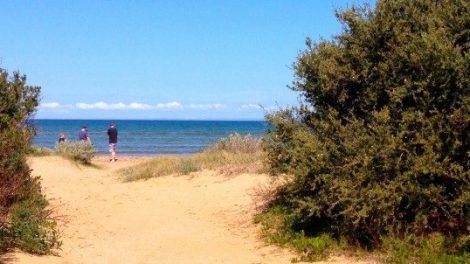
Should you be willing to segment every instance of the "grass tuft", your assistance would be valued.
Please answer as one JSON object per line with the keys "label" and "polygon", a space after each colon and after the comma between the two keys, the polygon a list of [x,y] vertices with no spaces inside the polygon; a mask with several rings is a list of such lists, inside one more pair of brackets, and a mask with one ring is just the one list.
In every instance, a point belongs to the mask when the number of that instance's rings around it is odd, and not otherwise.
{"label": "grass tuft", "polygon": [[85,165],[94,167],[99,168],[99,166],[92,164],[92,158],[96,155],[97,151],[94,146],[91,142],[83,141],[79,141],[75,142],[66,142],[58,144],[55,149],[51,149],[46,147],[31,147],[28,152],[28,155],[39,157],[45,156],[58,155],[75,162]]}
{"label": "grass tuft", "polygon": [[201,171],[206,169],[211,170],[217,170],[221,173],[227,175],[235,175],[243,173],[257,172],[263,170],[263,165],[261,161],[263,156],[262,152],[252,154],[242,153],[230,153],[222,151],[220,152],[203,152],[188,156],[160,156],[138,165],[122,169],[120,172],[124,177],[124,181],[131,181],[147,179],[168,175],[187,175],[193,172]]}
{"label": "grass tuft", "polygon": [[205,151],[187,156],[160,156],[138,165],[120,170],[120,174],[124,176],[124,181],[133,181],[174,174],[177,175],[186,175],[190,173],[207,169],[210,170],[217,170],[221,173],[227,175],[235,175],[245,173],[264,172],[264,166],[262,162],[264,155],[260,147],[260,140],[254,138],[249,135],[243,137],[238,134],[233,134],[208,147]]}
{"label": "grass tuft", "polygon": [[87,141],[79,141],[77,142],[66,142],[58,144],[56,148],[56,152],[60,155],[73,161],[75,161],[85,165],[91,165],[91,161],[97,152],[97,151],[92,143]]}
{"label": "grass tuft", "polygon": [[238,133],[234,133],[225,138],[223,138],[216,143],[208,147],[206,151],[211,152],[218,152],[225,151],[231,153],[255,153],[261,150],[261,140],[253,137],[249,134],[242,136]]}
{"label": "grass tuft", "polygon": [[37,157],[48,156],[54,155],[56,154],[55,150],[45,147],[31,147],[28,152],[29,155]]}

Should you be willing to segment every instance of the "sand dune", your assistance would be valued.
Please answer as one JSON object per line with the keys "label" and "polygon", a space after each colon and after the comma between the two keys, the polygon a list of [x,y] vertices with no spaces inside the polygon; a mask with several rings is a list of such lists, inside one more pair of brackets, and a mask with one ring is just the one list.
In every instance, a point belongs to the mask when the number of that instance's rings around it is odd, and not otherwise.
{"label": "sand dune", "polygon": [[[59,225],[61,230],[63,245],[57,256],[34,256],[20,252],[15,252],[6,256],[3,260],[8,263],[288,263],[295,256],[285,249],[266,245],[257,237],[257,227],[252,223],[253,205],[251,193],[254,187],[269,180],[267,176],[246,174],[228,178],[209,171],[200,172],[189,176],[167,176],[145,181],[125,183],[121,181],[116,173],[117,169],[140,162],[144,159],[125,158],[113,164],[108,163],[104,157],[95,161],[101,168],[81,167],[58,157],[42,157],[29,159],[34,174],[42,177],[44,190],[60,219]],[[347,263],[346,259],[337,258],[334,262]]]}

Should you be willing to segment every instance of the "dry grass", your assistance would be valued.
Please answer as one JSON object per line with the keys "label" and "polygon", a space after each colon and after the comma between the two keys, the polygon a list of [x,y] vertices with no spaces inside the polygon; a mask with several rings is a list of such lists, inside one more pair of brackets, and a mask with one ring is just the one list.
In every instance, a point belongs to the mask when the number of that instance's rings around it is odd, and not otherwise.
{"label": "dry grass", "polygon": [[125,181],[132,181],[152,178],[167,175],[186,175],[196,171],[209,170],[217,170],[221,173],[227,175],[233,175],[252,172],[261,172],[264,168],[262,161],[264,154],[261,152],[246,154],[248,153],[230,153],[223,150],[218,152],[203,152],[188,156],[163,156],[152,159],[139,165],[123,169],[120,171],[123,176]]}
{"label": "dry grass", "polygon": [[244,173],[265,172],[263,161],[264,159],[264,154],[261,150],[260,145],[260,140],[252,137],[249,135],[242,137],[238,134],[234,134],[221,140],[203,152],[187,156],[160,156],[139,165],[123,169],[120,171],[123,176],[125,181],[131,181],[145,179],[167,175],[186,175],[197,171],[206,170],[218,170],[221,174],[228,175],[234,175]]}
{"label": "dry grass", "polygon": [[251,195],[254,201],[255,213],[256,215],[264,213],[273,205],[283,192],[285,192],[285,187],[288,183],[292,181],[292,176],[286,175],[278,175],[278,177],[271,177],[269,182],[265,183],[261,183],[256,186],[252,191]]}
{"label": "dry grass", "polygon": [[55,150],[45,147],[31,147],[28,152],[29,155],[37,157],[48,156],[57,154]]}
{"label": "dry grass", "polygon": [[215,152],[226,151],[232,153],[255,153],[261,151],[261,140],[257,138],[253,137],[249,134],[242,136],[238,133],[234,133],[225,138],[220,139],[218,142],[208,147],[206,151],[211,152]]}
{"label": "dry grass", "polygon": [[76,161],[85,165],[90,165],[92,158],[96,155],[97,151],[92,143],[88,141],[79,141],[75,142],[65,142],[57,145],[56,152],[60,155],[71,160]]}

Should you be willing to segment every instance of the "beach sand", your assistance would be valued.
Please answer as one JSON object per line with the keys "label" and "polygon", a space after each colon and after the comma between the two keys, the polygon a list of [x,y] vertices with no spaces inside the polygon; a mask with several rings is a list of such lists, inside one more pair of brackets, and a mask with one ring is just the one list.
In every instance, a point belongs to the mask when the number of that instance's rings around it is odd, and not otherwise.
{"label": "beach sand", "polygon": [[[122,158],[117,162],[110,164],[106,157],[99,157],[93,161],[99,168],[79,166],[67,160],[55,156],[30,158],[28,162],[33,170],[32,174],[41,176],[44,193],[47,195],[58,219],[63,244],[56,256],[36,256],[16,251],[5,255],[0,262],[11,263],[203,263],[289,263],[295,255],[285,249],[263,243],[259,236],[258,227],[251,221],[256,208],[252,196],[255,187],[268,181],[268,176],[264,175],[246,174],[228,177],[209,171],[194,173],[188,176],[165,176],[144,181],[130,182],[123,182],[115,171],[121,168],[142,162],[147,158]],[[352,263],[352,260],[342,257],[335,257],[329,263]]]}

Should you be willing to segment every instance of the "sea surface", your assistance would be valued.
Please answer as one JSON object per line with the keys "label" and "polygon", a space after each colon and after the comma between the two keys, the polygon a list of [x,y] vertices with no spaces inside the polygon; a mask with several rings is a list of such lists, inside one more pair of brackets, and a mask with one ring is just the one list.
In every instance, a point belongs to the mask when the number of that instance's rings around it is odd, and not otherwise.
{"label": "sea surface", "polygon": [[[132,156],[150,156],[162,154],[189,154],[198,152],[203,150],[209,145],[233,133],[238,133],[242,135],[250,134],[255,137],[261,137],[266,133],[270,126],[266,121],[196,121],[144,120],[113,120],[118,130],[118,144],[117,148],[118,154]],[[37,119],[32,121],[36,128],[37,132],[33,145],[37,147],[42,147],[55,148],[60,131],[64,132],[66,137],[69,142],[78,140],[78,132],[82,126],[87,126],[89,134],[93,143],[100,154],[108,153],[108,141],[107,130],[109,126],[109,120],[45,120]]]}

